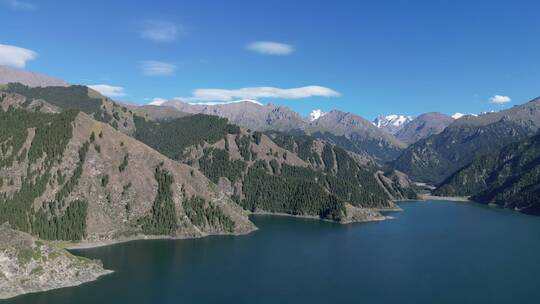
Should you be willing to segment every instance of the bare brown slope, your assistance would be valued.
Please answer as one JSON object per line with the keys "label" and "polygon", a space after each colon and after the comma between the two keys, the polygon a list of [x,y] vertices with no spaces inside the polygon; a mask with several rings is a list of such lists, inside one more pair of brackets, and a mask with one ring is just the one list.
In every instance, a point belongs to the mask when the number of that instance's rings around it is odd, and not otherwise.
{"label": "bare brown slope", "polygon": [[21,69],[11,67],[7,66],[0,66],[0,84],[15,83],[20,83],[32,87],[62,86],[68,86],[68,83],[62,80]]}

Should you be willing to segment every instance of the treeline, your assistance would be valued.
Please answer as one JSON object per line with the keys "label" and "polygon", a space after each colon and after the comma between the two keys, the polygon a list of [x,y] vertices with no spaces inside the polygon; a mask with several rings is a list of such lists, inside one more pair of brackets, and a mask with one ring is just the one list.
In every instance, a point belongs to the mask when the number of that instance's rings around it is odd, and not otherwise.
{"label": "treeline", "polygon": [[164,121],[150,121],[138,116],[134,116],[134,120],[136,128],[135,138],[141,141],[172,159],[179,160],[183,158],[183,152],[188,147],[204,143],[202,142],[214,143],[226,137],[227,134],[240,134],[240,127],[228,123],[226,119],[202,114],[188,116]]}

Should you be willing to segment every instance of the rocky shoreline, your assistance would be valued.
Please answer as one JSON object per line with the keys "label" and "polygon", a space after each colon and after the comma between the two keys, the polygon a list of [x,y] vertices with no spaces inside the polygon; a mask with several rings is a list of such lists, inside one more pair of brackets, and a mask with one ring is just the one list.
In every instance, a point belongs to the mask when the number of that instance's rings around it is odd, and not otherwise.
{"label": "rocky shoreline", "polygon": [[26,233],[11,229],[9,225],[5,224],[0,226],[0,299],[5,299],[24,294],[45,291],[59,288],[77,286],[97,279],[102,276],[114,272],[103,268],[101,261],[91,260],[73,255],[66,250],[51,242],[40,240]]}

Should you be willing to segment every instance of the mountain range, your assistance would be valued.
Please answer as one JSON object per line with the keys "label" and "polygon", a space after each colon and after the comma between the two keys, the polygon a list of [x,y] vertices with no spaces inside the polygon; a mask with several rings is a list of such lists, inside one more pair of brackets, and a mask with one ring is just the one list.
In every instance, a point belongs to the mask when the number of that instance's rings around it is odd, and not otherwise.
{"label": "mountain range", "polygon": [[[72,271],[66,268],[66,275],[49,275],[51,266],[43,256],[53,253],[63,267],[77,259],[51,241],[66,241],[70,244],[106,244],[133,239],[201,237],[214,234],[245,234],[257,229],[247,215],[257,213],[284,214],[316,218],[342,223],[383,220],[383,211],[400,210],[395,201],[419,198],[419,183],[434,185],[433,195],[469,197],[475,201],[539,215],[540,174],[540,98],[503,111],[477,115],[447,115],[439,113],[427,113],[414,117],[391,115],[369,121],[353,113],[335,110],[324,112],[316,109],[307,119],[287,107],[249,100],[217,104],[196,104],[174,100],[139,106],[117,102],[83,85],[70,85],[63,81],[21,70],[0,66],[0,238],[13,238],[19,246],[0,247],[0,257],[9,262],[17,280],[1,287],[11,296],[24,292],[70,286]],[[78,264],[82,283],[109,272],[97,262],[86,261]],[[49,278],[50,282],[18,288],[28,271],[36,278]]]}
{"label": "mountain range", "polygon": [[476,157],[490,153],[508,144],[522,140],[535,134],[540,126],[540,97],[527,103],[519,105],[503,111],[488,113],[477,116],[468,115],[454,121],[440,133],[420,140],[408,147],[393,163],[392,167],[406,173],[414,180],[434,184],[438,184],[464,166],[472,162]]}
{"label": "mountain range", "polygon": [[414,192],[401,182],[394,182],[390,171],[385,174],[375,162],[364,162],[361,156],[343,149],[331,142],[306,135],[287,134],[277,131],[266,133],[237,126],[225,119],[204,114],[189,114],[172,109],[172,114],[164,114],[165,107],[148,106],[140,107],[122,105],[84,86],[29,87],[22,84],[11,83],[0,88],[2,142],[0,172],[0,191],[5,194],[0,203],[0,222],[9,222],[14,228],[26,231],[45,239],[60,239],[104,242],[147,235],[196,236],[219,233],[245,233],[254,229],[244,210],[252,212],[276,212],[319,217],[344,222],[383,218],[377,210],[392,210],[397,208],[392,200],[414,197]]}

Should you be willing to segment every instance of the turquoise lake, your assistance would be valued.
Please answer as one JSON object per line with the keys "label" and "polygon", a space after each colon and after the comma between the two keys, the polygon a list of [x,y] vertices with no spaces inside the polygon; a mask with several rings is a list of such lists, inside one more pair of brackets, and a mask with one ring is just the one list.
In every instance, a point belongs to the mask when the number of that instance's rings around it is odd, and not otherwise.
{"label": "turquoise lake", "polygon": [[404,211],[389,214],[393,219],[387,221],[344,225],[314,220],[272,216],[256,216],[252,218],[260,230],[245,236],[216,236],[191,240],[176,240],[135,241],[106,247],[74,251],[78,255],[102,260],[106,268],[116,270],[113,274],[80,286],[21,296],[4,302],[9,303],[100,303],[350,303],[540,303],[540,218],[472,203],[459,203],[440,201],[401,203]]}

